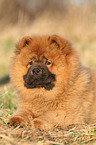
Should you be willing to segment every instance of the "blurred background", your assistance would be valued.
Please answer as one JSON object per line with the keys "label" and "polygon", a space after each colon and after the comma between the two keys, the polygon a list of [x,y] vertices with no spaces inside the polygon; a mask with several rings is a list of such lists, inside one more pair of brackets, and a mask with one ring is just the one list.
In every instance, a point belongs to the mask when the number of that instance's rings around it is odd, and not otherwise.
{"label": "blurred background", "polygon": [[15,47],[16,42],[21,38],[26,35],[30,35],[39,34],[39,35],[46,34],[54,34],[52,33],[58,34],[70,40],[75,48],[79,51],[81,58],[83,64],[87,66],[96,67],[96,0],[0,0],[0,82],[2,82],[2,80],[3,76],[7,81],[8,79],[8,75],[10,71],[11,58],[12,58]]}
{"label": "blurred background", "polygon": [[[0,142],[2,145],[19,144],[25,145],[31,144],[35,144],[38,140],[40,142],[36,143],[43,145],[44,139],[46,142],[45,144],[52,144],[58,141],[62,144],[62,143],[69,144],[96,144],[96,124],[85,126],[83,130],[76,127],[72,127],[73,129],[70,128],[70,131],[66,132],[67,131],[53,132],[44,132],[36,132],[34,137],[34,130],[29,130],[25,131],[16,129],[10,130],[6,125],[10,117],[16,109],[18,105],[15,91],[12,85],[9,80],[10,68],[12,61],[12,57],[14,54],[15,45],[18,40],[27,35],[34,35],[52,34],[54,33],[64,37],[71,41],[71,42],[80,54],[80,57],[83,64],[88,67],[92,67],[96,68],[96,0],[0,0],[0,132],[1,130]],[[36,136],[37,141],[35,139],[35,143],[33,142]],[[94,143],[91,141],[94,140]],[[49,139],[49,143],[47,141]]]}

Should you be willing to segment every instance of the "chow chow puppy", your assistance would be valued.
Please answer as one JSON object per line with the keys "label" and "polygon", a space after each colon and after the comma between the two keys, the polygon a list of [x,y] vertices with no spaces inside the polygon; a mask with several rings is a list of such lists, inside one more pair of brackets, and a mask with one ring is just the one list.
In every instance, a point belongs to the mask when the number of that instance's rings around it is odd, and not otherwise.
{"label": "chow chow puppy", "polygon": [[44,129],[51,129],[55,127],[61,127],[63,128],[71,124],[77,124],[92,123],[96,121],[96,71],[89,68],[84,67],[81,63],[77,52],[72,46],[69,41],[57,35],[45,36],[39,36],[25,37],[19,41],[19,42],[16,46],[15,55],[13,58],[13,62],[11,72],[11,78],[16,89],[18,94],[18,108],[9,121],[8,124],[15,127],[19,125],[22,127],[28,125],[32,125],[37,128]]}

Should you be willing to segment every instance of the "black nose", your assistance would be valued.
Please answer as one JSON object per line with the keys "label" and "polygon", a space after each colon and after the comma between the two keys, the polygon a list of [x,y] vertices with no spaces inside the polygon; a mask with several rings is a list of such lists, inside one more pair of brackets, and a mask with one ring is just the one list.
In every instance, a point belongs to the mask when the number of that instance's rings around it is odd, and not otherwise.
{"label": "black nose", "polygon": [[32,71],[34,75],[38,75],[40,71],[40,69],[36,68],[35,67]]}

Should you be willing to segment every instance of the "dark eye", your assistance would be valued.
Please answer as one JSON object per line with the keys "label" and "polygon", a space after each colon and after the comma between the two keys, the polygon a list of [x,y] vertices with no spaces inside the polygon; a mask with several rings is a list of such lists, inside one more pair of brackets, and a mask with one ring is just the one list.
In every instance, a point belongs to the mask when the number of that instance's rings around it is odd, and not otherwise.
{"label": "dark eye", "polygon": [[33,61],[31,61],[30,60],[29,65],[32,65],[33,63]]}
{"label": "dark eye", "polygon": [[45,64],[47,65],[51,65],[51,62],[47,61],[46,62]]}

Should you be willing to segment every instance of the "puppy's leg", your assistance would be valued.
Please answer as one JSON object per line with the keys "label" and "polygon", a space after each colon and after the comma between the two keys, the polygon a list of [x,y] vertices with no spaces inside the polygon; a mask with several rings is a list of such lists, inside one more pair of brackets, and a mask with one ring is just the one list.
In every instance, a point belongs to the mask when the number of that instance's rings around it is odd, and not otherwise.
{"label": "puppy's leg", "polygon": [[33,118],[33,114],[30,112],[26,110],[22,109],[18,110],[17,109],[16,113],[13,114],[13,115],[9,120],[7,124],[8,124],[10,128],[12,126],[17,127],[18,126],[23,127],[32,123]]}
{"label": "puppy's leg", "polygon": [[33,122],[34,122],[34,126],[37,128],[44,129],[49,129],[54,128],[58,126],[63,126],[64,128],[64,119],[66,115],[66,112],[62,110],[58,110],[54,111],[48,111],[41,116],[39,116],[39,117],[34,119]]}

